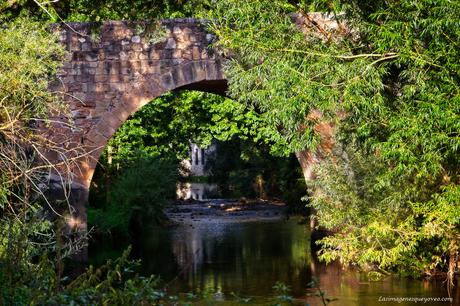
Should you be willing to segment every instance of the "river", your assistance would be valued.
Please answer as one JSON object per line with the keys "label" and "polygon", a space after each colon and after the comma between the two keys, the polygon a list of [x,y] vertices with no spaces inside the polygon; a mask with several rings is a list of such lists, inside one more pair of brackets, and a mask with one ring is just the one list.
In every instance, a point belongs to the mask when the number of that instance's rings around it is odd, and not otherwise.
{"label": "river", "polygon": [[[322,305],[316,297],[307,297],[318,292],[309,288],[308,284],[313,278],[317,278],[326,296],[338,299],[330,305],[350,306],[373,305],[459,305],[448,302],[428,301],[437,298],[445,299],[448,295],[445,287],[442,281],[413,280],[405,278],[389,277],[379,281],[370,281],[366,276],[355,271],[344,271],[338,264],[326,265],[318,262],[310,247],[310,235],[307,225],[299,224],[300,218],[271,218],[257,221],[253,219],[238,220],[238,218],[222,220],[218,218],[214,219],[209,217],[168,228],[153,228],[147,229],[133,241],[133,257],[142,259],[142,272],[146,275],[153,273],[161,276],[170,294],[181,292],[194,292],[200,294],[211,294],[216,301],[235,300],[235,295],[252,298],[249,304],[270,305],[274,294],[273,286],[278,280],[291,287],[290,295],[302,301],[308,301],[313,305]],[[100,264],[103,260],[118,255],[126,245],[119,244],[115,248],[111,242],[106,241],[90,247],[90,258],[94,264]],[[418,302],[410,301],[394,301],[399,298],[406,299],[424,298],[428,300]],[[236,301],[231,305],[240,305]],[[457,293],[456,301],[460,301]]]}

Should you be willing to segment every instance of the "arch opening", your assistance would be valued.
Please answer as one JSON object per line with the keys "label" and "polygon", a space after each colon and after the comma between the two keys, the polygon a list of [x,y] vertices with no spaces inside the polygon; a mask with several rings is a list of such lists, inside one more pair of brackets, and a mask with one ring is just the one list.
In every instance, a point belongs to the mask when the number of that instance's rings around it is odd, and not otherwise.
{"label": "arch opening", "polygon": [[[257,162],[257,156],[260,155],[260,152],[248,157],[249,153],[259,147],[256,142],[252,148],[247,143],[232,141],[234,142],[229,142],[221,148],[220,152],[225,152],[227,161],[236,161],[240,162],[244,159],[238,160],[238,159],[242,154],[246,156],[246,164],[241,166],[235,170],[230,169],[234,164],[220,170],[220,174],[227,172],[233,171],[232,182],[234,188],[226,191],[227,192],[235,192],[235,186],[237,184],[236,189],[240,188],[252,189],[253,195],[254,198],[259,197],[265,198],[267,195],[263,188],[268,185],[270,185],[269,179],[261,173],[257,173],[260,169],[261,163],[265,163],[272,167],[272,169],[279,165],[273,159],[269,161],[264,160]],[[157,102],[166,96],[173,96],[180,93],[177,91],[173,91],[151,101],[146,105],[140,108],[136,113],[137,114],[144,112],[145,115],[153,113],[148,112],[147,109],[157,109],[161,112],[158,108],[163,102]],[[194,159],[200,166],[204,155],[202,149],[198,146],[189,148],[193,150],[191,152],[192,164]],[[116,163],[117,159],[113,157],[109,158],[108,154],[111,153],[117,152],[117,149],[112,147],[110,151],[107,147],[104,153],[106,160],[112,160],[112,163]],[[291,165],[298,169],[298,165],[295,157],[290,159],[290,164],[286,164],[284,169],[290,169]],[[203,193],[197,192],[196,196],[194,200],[204,200],[206,199]],[[245,177],[241,178],[241,175],[250,168],[251,173]],[[95,215],[101,218],[108,218],[103,212]],[[188,146],[188,142],[190,139],[185,138],[181,141]],[[93,178],[93,182],[98,179],[98,173],[96,172]],[[135,219],[134,223],[141,223],[139,220],[139,215]],[[165,121],[170,124],[171,118],[169,116]],[[98,224],[100,220],[93,220],[94,224]],[[128,192],[135,192],[131,187]],[[243,193],[242,193],[238,197],[248,195]],[[160,175],[161,179],[167,176],[165,175]],[[90,199],[90,208],[93,204]],[[118,130],[123,129],[123,124]],[[223,107],[229,106],[224,103]],[[102,183],[104,183],[104,178],[102,178]],[[131,119],[137,116],[133,115]],[[179,120],[179,122],[183,122],[184,120]],[[247,165],[251,165],[251,167],[247,167]],[[143,169],[139,167],[135,169]],[[200,101],[196,101],[195,102],[200,103]],[[155,178],[151,176],[152,180]],[[236,190],[237,191],[241,192],[241,190]],[[289,170],[288,172],[293,172]]]}

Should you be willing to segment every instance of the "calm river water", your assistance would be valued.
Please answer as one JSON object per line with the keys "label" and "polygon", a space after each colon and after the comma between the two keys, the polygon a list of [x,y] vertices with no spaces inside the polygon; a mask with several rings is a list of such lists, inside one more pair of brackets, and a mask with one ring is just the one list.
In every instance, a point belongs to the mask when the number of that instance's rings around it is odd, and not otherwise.
{"label": "calm river water", "polygon": [[[344,271],[337,265],[326,266],[316,260],[310,249],[309,232],[306,225],[300,225],[297,219],[256,222],[226,222],[212,221],[163,229],[154,228],[147,230],[132,243],[134,247],[134,256],[141,259],[143,263],[143,274],[159,274],[167,285],[169,293],[185,292],[212,293],[217,300],[231,299],[232,292],[244,297],[253,297],[252,304],[258,302],[262,305],[271,305],[266,296],[275,296],[272,287],[279,280],[290,286],[292,296],[304,300],[309,290],[307,284],[315,277],[319,279],[320,285],[329,297],[338,298],[331,305],[349,306],[374,305],[460,305],[459,293],[454,293],[455,303],[437,301],[406,301],[392,302],[387,299],[406,298],[447,298],[448,294],[442,281],[411,280],[394,277],[387,278],[381,281],[371,282],[364,275],[350,271]],[[99,243],[90,247],[90,258],[94,264],[100,264],[106,259],[118,255],[125,245],[114,246],[107,242]],[[308,302],[312,305],[321,305],[317,299],[309,297]]]}

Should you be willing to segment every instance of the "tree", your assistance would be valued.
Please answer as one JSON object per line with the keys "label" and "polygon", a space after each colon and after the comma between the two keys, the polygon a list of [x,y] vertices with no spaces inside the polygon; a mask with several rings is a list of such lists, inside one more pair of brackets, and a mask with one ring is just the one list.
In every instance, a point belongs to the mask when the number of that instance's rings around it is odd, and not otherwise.
{"label": "tree", "polygon": [[[460,4],[443,1],[406,1],[365,3],[361,1],[264,1],[250,2],[232,0],[214,2],[214,8],[208,15],[212,21],[210,27],[218,36],[218,46],[231,57],[225,71],[230,80],[230,96],[242,102],[251,101],[276,130],[272,137],[282,143],[280,152],[296,152],[317,149],[324,121],[334,126],[336,146],[349,154],[350,158],[331,157],[324,170],[316,170],[326,180],[312,195],[325,194],[319,197],[312,197],[312,206],[318,209],[319,223],[337,233],[323,241],[323,258],[337,258],[362,265],[371,264],[382,270],[414,270],[425,272],[433,268],[446,269],[452,281],[453,265],[458,255],[460,220],[458,213],[460,121],[458,49],[460,38],[456,18],[460,12]],[[345,176],[342,184],[334,186],[331,181],[335,172]],[[360,169],[360,163],[376,165],[375,169]],[[304,13],[313,10],[320,10],[330,16]],[[362,161],[351,163],[353,156],[362,156]],[[377,243],[384,238],[386,245]],[[387,216],[397,216],[393,221]],[[331,164],[337,163],[332,172]]]}
{"label": "tree", "polygon": [[56,95],[48,90],[49,79],[57,70],[59,60],[64,54],[63,49],[57,42],[57,38],[47,32],[43,26],[21,18],[15,22],[6,24],[0,31],[0,160],[1,185],[0,198],[0,207],[3,211],[2,215],[17,214],[35,201],[37,195],[43,195],[43,191],[39,184],[47,172],[54,165],[44,164],[37,165],[34,162],[40,159],[42,146],[57,147],[45,139],[42,139],[36,132],[39,125],[47,123],[48,112],[55,111],[63,108]]}
{"label": "tree", "polygon": [[[57,43],[57,37],[46,31],[45,27],[26,19],[19,19],[5,24],[0,29],[0,240],[0,303],[5,304],[22,303],[29,292],[26,288],[33,287],[42,266],[34,259],[48,252],[55,252],[59,264],[61,257],[66,257],[77,244],[65,244],[56,239],[61,233],[56,234],[56,226],[52,223],[51,211],[62,213],[62,209],[51,203],[45,195],[46,189],[43,183],[46,179],[46,175],[55,165],[44,162],[41,151],[45,146],[56,150],[56,145],[41,137],[36,128],[48,123],[46,118],[50,112],[62,109],[58,96],[48,90],[48,85],[57,68],[64,53],[63,48]],[[57,268],[54,280],[58,280],[61,272]]]}
{"label": "tree", "polygon": [[[162,300],[164,293],[157,289],[158,279],[152,276],[148,278],[133,277],[132,273],[135,263],[127,259],[129,251],[120,258],[96,270],[91,268],[74,280],[70,282],[63,277],[63,260],[79,249],[79,244],[63,242],[62,236],[65,220],[61,214],[64,208],[46,197],[46,175],[59,164],[46,163],[42,154],[43,147],[58,150],[61,146],[40,137],[39,128],[49,123],[47,119],[50,113],[59,111],[66,114],[58,94],[49,90],[49,86],[64,55],[64,51],[57,38],[47,30],[46,26],[25,18],[20,18],[2,24],[0,31],[0,305],[71,304],[131,304],[135,303],[154,304]],[[70,163],[65,160],[61,163]]]}
{"label": "tree", "polygon": [[[263,132],[269,128],[256,111],[231,99],[212,94],[194,91],[171,92],[153,100],[132,116],[127,121],[107,143],[111,147],[112,160],[114,164],[130,160],[140,150],[152,157],[160,157],[173,160],[177,162],[187,157],[189,152],[189,141],[191,140],[204,146],[210,145],[212,139],[217,139],[221,141],[227,141],[237,136],[243,139],[254,139],[254,141],[261,141],[265,138]],[[103,164],[107,159],[107,150],[102,155]]]}
{"label": "tree", "polygon": [[[175,171],[182,160],[189,157],[189,140],[204,146],[209,145],[213,139],[220,141],[218,159],[213,164],[212,180],[220,184],[224,190],[231,185],[246,196],[255,196],[252,186],[257,179],[267,181],[262,187],[262,193],[272,192],[271,196],[284,194],[289,188],[284,185],[296,186],[297,172],[287,167],[291,164],[289,159],[271,156],[269,140],[264,138],[269,127],[255,110],[245,105],[224,97],[195,91],[170,92],[153,100],[132,116],[122,125],[110,140],[100,159],[91,190],[89,219],[91,224],[102,226],[106,230],[111,230],[111,224],[115,227],[123,220],[125,234],[130,214],[130,205],[119,205],[118,196],[112,196],[119,188],[122,192],[133,193],[133,186],[126,187],[120,180],[127,182],[131,172],[131,180],[135,181],[139,178],[132,169],[141,169],[146,160],[158,160],[169,161],[173,166],[169,170]],[[145,211],[153,211],[152,219],[161,219],[161,209],[163,201],[139,201],[140,206],[145,202],[152,206],[150,210],[144,205]],[[158,197],[156,188],[137,188],[143,198]],[[161,181],[161,177],[169,177],[168,171],[160,171],[156,175],[150,172],[151,184]],[[293,198],[289,198],[292,204],[298,204]],[[120,221],[114,222],[114,218]]]}
{"label": "tree", "polygon": [[201,8],[207,7],[207,1],[199,0],[137,0],[128,2],[121,0],[109,0],[95,1],[83,0],[61,1],[25,0],[10,0],[0,4],[0,12],[3,18],[12,19],[22,16],[32,16],[36,20],[56,22],[65,21],[89,21],[96,22],[106,20],[136,20],[166,18],[176,18],[191,17],[195,11]]}

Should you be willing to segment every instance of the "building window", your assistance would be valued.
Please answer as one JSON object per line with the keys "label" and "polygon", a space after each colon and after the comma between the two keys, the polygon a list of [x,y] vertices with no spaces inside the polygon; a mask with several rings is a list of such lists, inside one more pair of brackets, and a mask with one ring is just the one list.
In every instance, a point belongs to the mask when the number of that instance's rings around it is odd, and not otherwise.
{"label": "building window", "polygon": [[203,149],[201,149],[201,164],[204,165],[205,163],[205,150]]}

